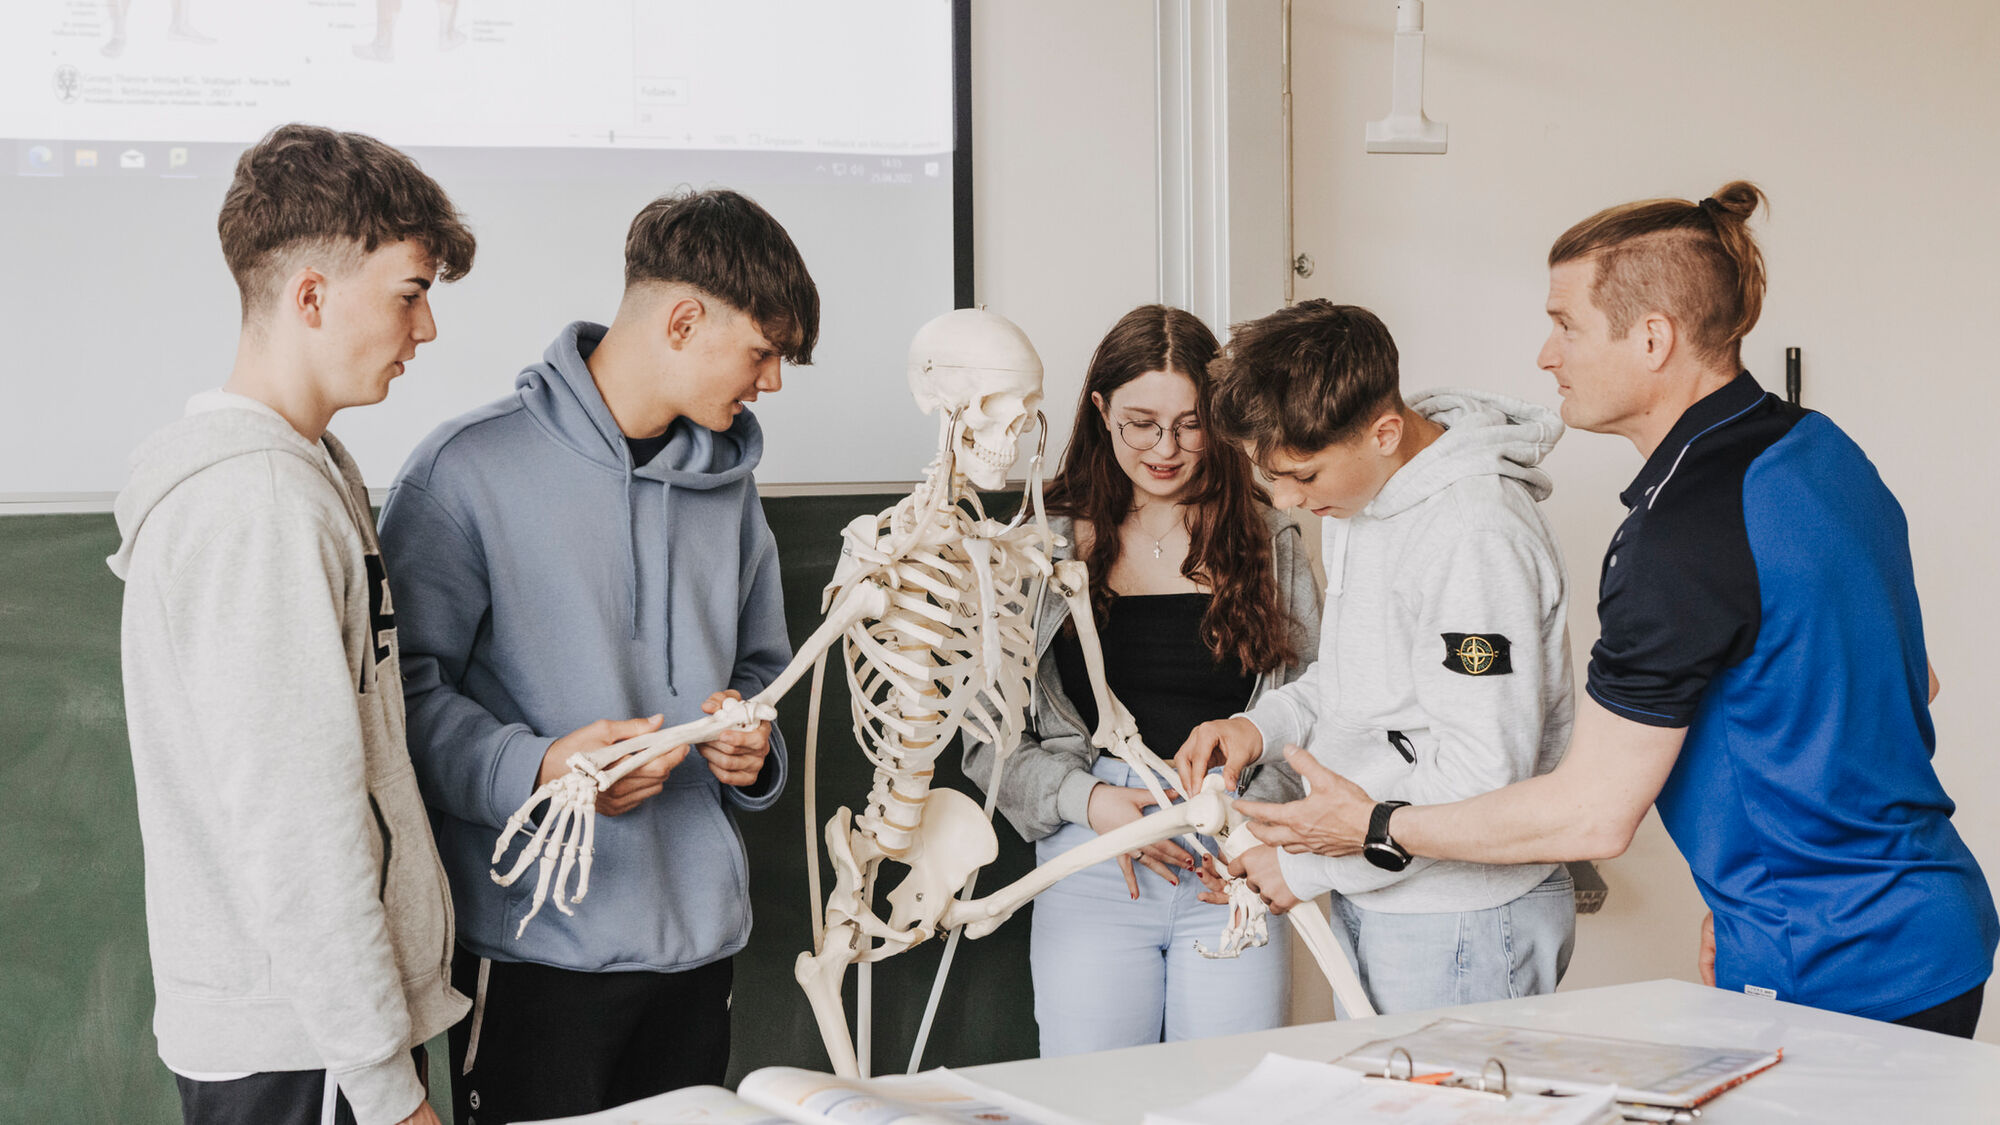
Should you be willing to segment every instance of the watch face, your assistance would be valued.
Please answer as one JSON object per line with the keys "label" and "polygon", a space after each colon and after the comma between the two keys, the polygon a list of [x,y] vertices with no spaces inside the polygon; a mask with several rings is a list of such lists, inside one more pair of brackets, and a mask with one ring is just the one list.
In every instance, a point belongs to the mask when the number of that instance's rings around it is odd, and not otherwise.
{"label": "watch face", "polygon": [[1373,865],[1389,871],[1401,871],[1407,866],[1411,858],[1409,854],[1398,847],[1385,843],[1369,843],[1364,846],[1363,855]]}

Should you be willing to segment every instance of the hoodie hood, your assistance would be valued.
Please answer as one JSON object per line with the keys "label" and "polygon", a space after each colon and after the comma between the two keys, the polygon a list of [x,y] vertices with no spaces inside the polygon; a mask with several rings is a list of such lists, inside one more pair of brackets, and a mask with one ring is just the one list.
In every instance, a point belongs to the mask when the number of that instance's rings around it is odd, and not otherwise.
{"label": "hoodie hood", "polygon": [[[667,445],[644,466],[634,466],[627,443],[585,362],[606,334],[606,327],[581,320],[568,325],[547,348],[542,362],[524,369],[516,379],[516,391],[529,414],[556,442],[601,468],[625,477],[624,559],[630,636],[638,637],[641,624],[639,574],[638,509],[650,490],[639,487],[638,481],[656,481],[663,526],[673,527],[673,490],[711,491],[749,478],[760,461],[763,445],[760,426],[748,408],[737,414],[729,430],[718,433],[680,417],[669,426]],[[665,568],[670,600],[676,536],[667,536]],[[670,664],[667,682],[674,683]]]}
{"label": "hoodie hood", "polygon": [[1399,470],[1363,512],[1374,519],[1391,519],[1463,479],[1491,475],[1520,480],[1538,503],[1552,492],[1552,481],[1538,466],[1565,431],[1559,416],[1545,407],[1500,395],[1468,389],[1439,389],[1416,394],[1408,403],[1414,411],[1447,428],[1446,432]]}
{"label": "hoodie hood", "polygon": [[729,430],[716,433],[685,419],[676,419],[669,429],[667,446],[648,465],[635,467],[626,443],[585,362],[606,334],[606,327],[581,320],[567,326],[547,348],[542,361],[523,370],[514,384],[521,401],[538,423],[560,444],[605,469],[684,488],[709,490],[750,476],[760,461],[763,447],[760,425],[748,409],[738,414]]}
{"label": "hoodie hood", "polygon": [[[185,481],[216,465],[238,457],[267,453],[296,455],[324,473],[325,460],[318,446],[308,441],[275,412],[257,403],[246,409],[202,409],[156,431],[135,450],[130,459],[131,479],[115,500],[114,513],[121,536],[120,549],[106,561],[121,581],[126,578],[135,542],[148,517],[163,500]],[[327,434],[328,449],[338,449],[337,443]]]}

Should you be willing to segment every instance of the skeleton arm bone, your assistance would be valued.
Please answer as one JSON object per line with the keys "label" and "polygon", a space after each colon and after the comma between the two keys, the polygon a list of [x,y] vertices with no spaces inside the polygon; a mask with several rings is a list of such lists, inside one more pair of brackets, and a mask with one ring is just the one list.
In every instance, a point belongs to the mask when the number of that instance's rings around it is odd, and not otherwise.
{"label": "skeleton arm bone", "polygon": [[777,702],[812,666],[820,653],[832,645],[847,628],[858,622],[885,614],[889,598],[883,587],[866,578],[841,592],[831,613],[799,649],[790,664],[769,685],[746,701],[727,700],[714,715],[617,743],[585,756],[597,768],[616,760],[619,764],[595,777],[601,786],[607,786],[673,747],[707,741],[723,731],[775,719]]}
{"label": "skeleton arm bone", "polygon": [[1167,807],[1071,849],[1008,886],[986,896],[964,902],[954,901],[944,914],[942,923],[945,927],[966,926],[967,936],[976,939],[993,931],[1024,904],[1063,878],[1094,864],[1187,832],[1214,833],[1224,827],[1230,802],[1217,781],[1206,783],[1202,792],[1186,802]]}

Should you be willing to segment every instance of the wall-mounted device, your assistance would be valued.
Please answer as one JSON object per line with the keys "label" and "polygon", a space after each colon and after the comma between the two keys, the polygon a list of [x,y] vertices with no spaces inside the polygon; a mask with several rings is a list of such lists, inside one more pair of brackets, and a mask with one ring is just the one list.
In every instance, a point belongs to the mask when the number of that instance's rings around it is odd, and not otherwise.
{"label": "wall-mounted device", "polygon": [[1391,110],[1389,116],[1366,125],[1366,151],[1370,153],[1442,154],[1447,150],[1447,125],[1427,119],[1423,110],[1424,68],[1424,0],[1397,0],[1397,28],[1394,45]]}

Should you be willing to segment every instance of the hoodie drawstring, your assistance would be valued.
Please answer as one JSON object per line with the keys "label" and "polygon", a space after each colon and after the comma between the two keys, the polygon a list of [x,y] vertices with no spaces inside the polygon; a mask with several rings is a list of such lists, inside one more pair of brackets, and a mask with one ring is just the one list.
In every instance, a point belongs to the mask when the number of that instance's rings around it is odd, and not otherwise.
{"label": "hoodie drawstring", "polygon": [[625,504],[627,549],[630,637],[636,640],[640,633],[638,561],[638,548],[636,536],[636,519],[634,509],[633,487],[635,479],[628,469],[625,481]]}
{"label": "hoodie drawstring", "polygon": [[673,577],[675,572],[672,560],[672,549],[678,536],[672,533],[671,507],[672,485],[664,482],[660,485],[662,525],[668,531],[663,537],[663,592],[665,611],[662,615],[666,684],[671,696],[679,697],[675,681],[673,634]]}
{"label": "hoodie drawstring", "polygon": [[1324,561],[1327,580],[1325,595],[1330,598],[1340,595],[1344,589],[1344,576],[1351,530],[1351,520],[1342,518],[1327,517],[1332,526],[1333,542]]}

